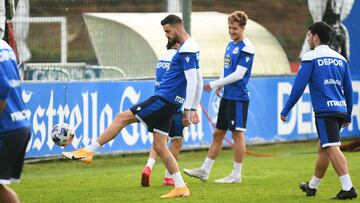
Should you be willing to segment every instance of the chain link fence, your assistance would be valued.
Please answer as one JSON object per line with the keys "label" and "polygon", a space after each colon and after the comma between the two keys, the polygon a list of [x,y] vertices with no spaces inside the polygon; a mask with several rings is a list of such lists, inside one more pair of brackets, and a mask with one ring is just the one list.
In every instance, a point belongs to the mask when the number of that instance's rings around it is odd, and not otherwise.
{"label": "chain link fence", "polygon": [[[96,77],[104,79],[136,78],[136,73],[140,77],[153,77],[156,59],[150,68],[148,64],[139,64],[139,68],[135,72],[122,67],[101,64],[98,54],[95,50],[83,16],[84,13],[153,13],[182,11],[182,0],[78,0],[74,1],[68,0],[55,1],[43,0],[19,0],[14,20],[13,19],[20,61],[25,65],[24,71],[30,71],[24,75],[28,79],[51,78],[68,79],[65,73],[70,70],[70,78],[75,80]],[[235,10],[245,10],[251,19],[262,25],[267,29],[277,38],[284,49],[290,62],[298,60],[298,56],[306,31],[306,27],[311,21],[306,0],[275,0],[271,1],[247,0],[242,1],[222,0],[192,0],[192,11],[216,11],[227,14]],[[50,71],[55,71],[59,76],[51,76]],[[119,54],[126,51],[126,49],[119,51],[118,57],[124,57]],[[76,68],[80,73],[74,75]],[[134,48],[129,45],[128,50]],[[210,25],[212,22],[204,22]],[[49,73],[46,77],[45,72]],[[117,57],[112,59],[116,61]],[[35,75],[38,77],[29,77]],[[38,73],[43,70],[42,74]]]}

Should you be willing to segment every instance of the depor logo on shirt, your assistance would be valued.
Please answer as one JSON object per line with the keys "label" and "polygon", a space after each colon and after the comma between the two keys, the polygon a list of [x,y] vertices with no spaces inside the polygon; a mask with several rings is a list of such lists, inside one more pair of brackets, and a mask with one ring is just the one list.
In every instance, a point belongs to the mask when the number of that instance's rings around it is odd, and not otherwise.
{"label": "depor logo on shirt", "polygon": [[235,47],[237,48],[234,48],[232,53],[235,54],[237,54],[239,51],[239,47]]}
{"label": "depor logo on shirt", "polygon": [[155,92],[158,90],[161,84],[161,82],[162,78],[167,71],[169,71],[170,67],[170,64],[173,57],[176,53],[177,51],[174,49],[168,49],[159,59],[156,66],[156,72],[155,77],[156,75],[155,82]]}
{"label": "depor logo on shirt", "polygon": [[156,69],[165,69],[166,71],[169,70],[170,66],[170,61],[159,61],[157,64]]}
{"label": "depor logo on shirt", "polygon": [[319,67],[333,65],[337,66],[344,67],[343,62],[341,59],[331,58],[324,58],[320,59],[317,59],[317,62]]}

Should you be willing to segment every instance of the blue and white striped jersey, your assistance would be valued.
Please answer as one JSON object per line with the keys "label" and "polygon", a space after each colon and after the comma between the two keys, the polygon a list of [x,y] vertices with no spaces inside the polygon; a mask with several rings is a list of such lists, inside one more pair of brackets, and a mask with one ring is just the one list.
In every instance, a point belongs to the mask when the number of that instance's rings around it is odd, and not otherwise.
{"label": "blue and white striped jersey", "polygon": [[347,116],[347,120],[351,122],[351,115],[353,104],[353,93],[351,79],[347,60],[337,52],[331,49],[326,45],[320,45],[313,50],[308,52],[303,56],[300,69],[297,75],[289,98],[284,108],[281,113],[282,116],[286,116],[301,96],[307,84],[309,84],[311,99],[314,111],[316,116],[339,115]]}
{"label": "blue and white striped jersey", "polygon": [[251,42],[248,38],[241,41],[236,43],[237,42],[232,41],[228,43],[224,57],[224,71],[223,76],[226,77],[234,72],[238,66],[241,66],[247,69],[247,70],[243,78],[233,83],[224,86],[224,91],[223,98],[231,100],[249,100],[249,92],[247,86],[250,78],[255,51],[253,46]]}
{"label": "blue and white striped jersey", "polygon": [[185,76],[184,71],[195,68],[196,69],[200,68],[199,65],[199,57],[200,51],[195,41],[191,37],[183,43],[177,51],[172,60],[170,65],[170,69],[163,75],[160,86],[156,92],[155,95],[159,96],[170,102],[174,103],[179,105],[184,103],[186,98],[186,91],[187,81]]}
{"label": "blue and white striped jersey", "polygon": [[0,133],[21,128],[26,127],[30,125],[28,121],[31,114],[29,110],[25,110],[25,106],[21,96],[22,90],[20,84],[20,79],[16,63],[16,57],[13,51],[9,45],[4,41],[0,39],[0,100],[6,100],[6,105],[3,112],[0,112]]}

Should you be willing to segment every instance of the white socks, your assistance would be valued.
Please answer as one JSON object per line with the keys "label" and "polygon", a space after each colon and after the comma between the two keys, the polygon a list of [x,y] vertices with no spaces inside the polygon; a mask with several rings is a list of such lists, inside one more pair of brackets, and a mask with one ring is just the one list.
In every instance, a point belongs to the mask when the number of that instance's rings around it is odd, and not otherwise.
{"label": "white socks", "polygon": [[[349,174],[344,175],[339,177],[342,186],[342,190],[347,191],[348,191],[353,187]],[[314,175],[309,183],[309,187],[312,189],[317,189],[321,181],[322,180],[316,177]]]}
{"label": "white socks", "polygon": [[101,145],[96,141],[95,140],[92,144],[85,147],[85,150],[89,151],[94,153],[101,148]]}
{"label": "white socks", "polygon": [[175,173],[174,173],[172,177],[173,177],[175,183],[175,187],[184,187],[186,185],[182,177],[180,172],[179,171]]}
{"label": "white socks", "polygon": [[151,169],[152,169],[156,161],[156,160],[150,157],[149,157],[147,162],[146,165],[148,167]]}
{"label": "white socks", "polygon": [[242,163],[240,163],[234,162],[233,165],[233,169],[231,175],[233,177],[239,178],[241,177],[242,167]]}
{"label": "white socks", "polygon": [[[214,162],[216,161],[209,158],[207,156],[201,167],[201,169],[205,171],[206,173],[210,174],[212,168],[214,164]],[[231,173],[231,176],[238,178],[242,177],[241,176],[242,168],[242,163],[233,162],[233,169]]]}
{"label": "white socks", "polygon": [[174,178],[172,176],[166,168],[164,177],[167,178]]}
{"label": "white socks", "polygon": [[211,158],[206,157],[206,158],[201,167],[201,169],[205,171],[206,171],[209,175],[212,168],[215,161],[216,160],[209,159]]}
{"label": "white socks", "polygon": [[342,188],[342,190],[347,191],[348,191],[353,187],[352,182],[350,178],[350,175],[348,174],[344,175],[339,177],[339,178],[341,182]]}
{"label": "white socks", "polygon": [[309,183],[309,187],[312,189],[317,189],[321,181],[321,179],[317,178],[314,174],[313,176]]}

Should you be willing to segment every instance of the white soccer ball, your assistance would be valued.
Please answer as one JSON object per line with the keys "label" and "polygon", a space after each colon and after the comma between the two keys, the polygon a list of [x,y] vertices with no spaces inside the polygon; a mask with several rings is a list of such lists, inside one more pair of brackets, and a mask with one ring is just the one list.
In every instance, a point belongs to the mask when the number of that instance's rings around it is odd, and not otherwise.
{"label": "white soccer ball", "polygon": [[68,124],[64,123],[59,123],[54,126],[51,132],[51,137],[54,143],[60,146],[65,146],[71,143],[72,143],[74,136],[74,131],[72,127]]}

